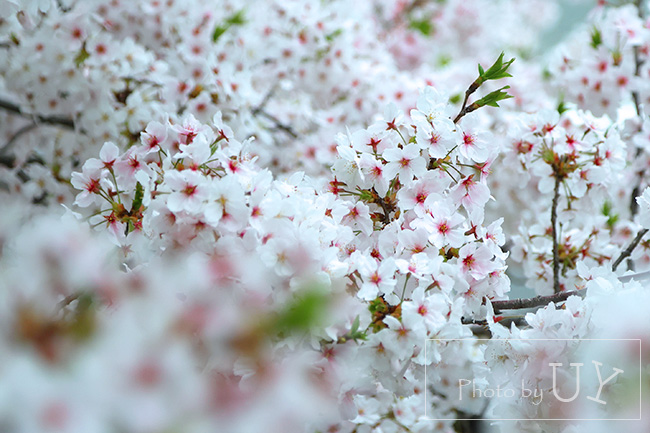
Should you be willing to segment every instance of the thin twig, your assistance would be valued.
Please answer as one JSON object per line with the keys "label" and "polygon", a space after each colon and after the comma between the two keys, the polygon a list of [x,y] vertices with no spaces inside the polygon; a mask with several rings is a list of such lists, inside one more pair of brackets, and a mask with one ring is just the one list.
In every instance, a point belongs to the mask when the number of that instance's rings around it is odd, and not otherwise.
{"label": "thin twig", "polygon": [[555,178],[554,195],[552,203],[551,217],[553,244],[553,289],[556,294],[560,292],[559,275],[560,271],[559,266],[558,239],[557,230],[557,208],[559,196],[559,187],[561,182],[560,177],[556,175]]}
{"label": "thin twig", "polygon": [[[638,211],[638,205],[635,198],[640,194],[641,185],[645,172],[645,168],[637,173],[638,177],[637,182],[632,191],[630,202],[630,210],[632,219]],[[633,48],[635,64],[635,71],[634,75],[637,77],[641,77],[641,69],[643,62],[641,59],[639,47],[635,46]],[[634,90],[631,92],[637,115],[641,123],[643,119],[643,116],[640,104],[640,97],[638,91]],[[645,19],[645,15],[641,1],[642,0],[635,0],[634,3],[637,9],[638,16],[643,22]],[[636,148],[635,158],[638,159],[643,152],[642,148]],[[638,132],[640,132],[640,126]]]}
{"label": "thin twig", "polygon": [[476,103],[471,104],[467,107],[467,103],[470,95],[474,93],[479,87],[475,80],[466,91],[463,103],[461,108],[459,112],[453,121],[454,124],[458,123],[462,117],[480,108]]}
{"label": "thin twig", "polygon": [[13,145],[17,142],[18,138],[28,132],[34,129],[38,126],[36,123],[29,123],[18,130],[11,138],[6,145],[0,148],[0,155],[5,155],[12,149]]}
{"label": "thin twig", "polygon": [[252,109],[251,112],[253,116],[260,116],[264,117],[274,123],[275,127],[285,132],[294,138],[298,138],[297,134],[290,126],[283,123],[276,117],[272,115],[265,111],[265,107],[274,94],[277,89],[277,83],[269,91],[265,96],[258,106]]}
{"label": "thin twig", "polygon": [[456,117],[454,118],[453,122],[456,123],[464,116],[467,103],[468,99],[470,95],[470,88],[468,88],[465,93],[464,99],[460,110]]}
{"label": "thin twig", "polygon": [[[640,56],[640,51],[638,46],[633,46],[634,53],[635,67],[635,71],[634,75],[637,77],[641,77],[641,67],[643,63]],[[637,114],[640,118],[642,115],[640,107],[640,98],[637,90],[633,90],[632,94]],[[635,0],[634,4],[637,10],[637,14],[641,21],[645,21],[645,15],[642,4],[642,0]]]}
{"label": "thin twig", "polygon": [[254,116],[260,113],[264,109],[271,98],[274,94],[276,90],[278,85],[276,84],[275,84],[264,97],[260,104],[251,111]]}
{"label": "thin twig", "polygon": [[297,132],[296,134],[291,127],[283,123],[276,117],[260,109],[256,114],[257,114],[271,121],[277,129],[282,130],[293,138],[298,138]]}
{"label": "thin twig", "polygon": [[643,229],[639,231],[639,232],[633,240],[628,246],[615,261],[612,266],[612,270],[615,271],[621,262],[626,258],[630,256],[633,251],[640,242],[645,234],[650,230],[646,229]]}

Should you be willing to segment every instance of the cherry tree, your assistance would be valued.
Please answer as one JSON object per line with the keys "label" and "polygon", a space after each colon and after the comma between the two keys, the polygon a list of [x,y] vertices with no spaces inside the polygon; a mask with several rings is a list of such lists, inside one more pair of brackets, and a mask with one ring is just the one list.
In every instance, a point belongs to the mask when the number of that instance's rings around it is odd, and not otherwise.
{"label": "cherry tree", "polygon": [[[650,263],[649,117],[650,31],[646,2],[579,4],[590,12],[571,34],[541,56],[541,44],[567,5],[562,1],[447,1],[167,0],[0,0],[0,340],[0,431],[23,432],[205,432],[470,432],[486,426],[505,432],[648,431],[641,394],[649,390],[645,345],[650,339],[647,280]],[[578,378],[556,375],[568,365],[578,368]],[[580,365],[585,389],[579,400]]]}

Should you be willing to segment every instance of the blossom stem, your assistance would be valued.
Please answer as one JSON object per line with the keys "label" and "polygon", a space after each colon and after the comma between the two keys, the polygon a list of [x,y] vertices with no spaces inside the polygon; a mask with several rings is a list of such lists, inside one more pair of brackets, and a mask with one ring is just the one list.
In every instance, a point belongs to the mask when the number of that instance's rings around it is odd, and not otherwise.
{"label": "blossom stem", "polygon": [[403,290],[401,295],[400,302],[403,302],[405,293],[406,291],[407,284],[411,275],[411,273],[408,273],[405,279]]}
{"label": "blossom stem", "polygon": [[441,166],[442,170],[448,175],[450,176],[452,180],[456,183],[458,183],[458,182],[450,172],[443,166]]}
{"label": "blossom stem", "polygon": [[120,194],[120,192],[117,180],[115,174],[114,170],[111,168],[110,167],[109,171],[115,184],[115,189],[119,204],[122,204]]}
{"label": "blossom stem", "polygon": [[409,145],[408,144],[403,135],[399,130],[400,129],[395,128],[395,130],[399,135],[401,138],[401,139],[405,146]]}
{"label": "blossom stem", "polygon": [[455,167],[452,163],[444,163],[458,173],[461,179],[465,177],[462,172]]}
{"label": "blossom stem", "polygon": [[555,178],[554,195],[552,203],[551,216],[552,233],[553,243],[553,285],[554,293],[559,293],[560,291],[559,276],[560,268],[558,248],[557,219],[557,208],[559,196],[559,187],[561,182],[560,178],[557,174]]}
{"label": "blossom stem", "polygon": [[644,229],[640,230],[638,234],[628,246],[620,255],[612,265],[612,270],[615,271],[619,265],[625,258],[629,257],[638,244],[639,244],[643,237],[649,230],[644,228]]}

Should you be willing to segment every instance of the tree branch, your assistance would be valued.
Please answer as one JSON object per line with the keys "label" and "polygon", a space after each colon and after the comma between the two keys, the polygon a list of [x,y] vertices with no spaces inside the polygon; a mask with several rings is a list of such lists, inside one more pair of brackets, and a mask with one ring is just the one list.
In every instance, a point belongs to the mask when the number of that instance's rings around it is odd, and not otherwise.
{"label": "tree branch", "polygon": [[[513,322],[517,327],[527,324],[526,323],[524,316],[511,316],[507,317],[503,317],[497,322],[509,328]],[[479,320],[467,319],[463,317],[460,322],[464,325],[488,326],[487,320]]]}
{"label": "tree branch", "polygon": [[557,174],[555,177],[554,195],[552,203],[551,217],[553,244],[553,289],[556,294],[560,292],[559,277],[560,270],[559,267],[558,241],[557,228],[557,207],[559,195],[560,178]]}
{"label": "tree branch", "polygon": [[639,232],[633,240],[628,246],[615,261],[612,266],[612,270],[615,271],[621,262],[626,258],[630,256],[633,251],[640,242],[645,234],[650,230],[646,229],[643,229],[639,231]]}
{"label": "tree branch", "polygon": [[586,292],[585,288],[581,290],[577,290],[565,292],[557,293],[553,295],[545,296],[540,296],[524,299],[518,299],[498,301],[492,301],[492,305],[494,309],[495,313],[502,310],[524,309],[547,305],[551,302],[563,302],[571,296],[583,296]]}
{"label": "tree branch", "polygon": [[35,123],[40,123],[52,125],[56,125],[75,130],[74,119],[60,116],[48,116],[36,114],[25,113],[19,106],[15,104],[0,98],[0,109],[3,109],[9,112],[31,120]]}

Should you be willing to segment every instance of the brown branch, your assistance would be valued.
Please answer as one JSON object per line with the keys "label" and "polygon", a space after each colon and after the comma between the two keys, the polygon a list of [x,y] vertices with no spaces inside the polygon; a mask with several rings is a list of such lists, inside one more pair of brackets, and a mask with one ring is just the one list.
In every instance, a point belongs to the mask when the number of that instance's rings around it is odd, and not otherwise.
{"label": "brown branch", "polygon": [[464,99],[460,110],[456,117],[454,118],[453,123],[456,124],[462,117],[471,112],[479,108],[476,104],[471,104],[470,106],[466,106],[470,95],[474,93],[481,85],[475,80],[466,91]]}
{"label": "brown branch", "polygon": [[559,266],[558,242],[557,227],[557,208],[559,196],[560,177],[556,174],[555,178],[554,195],[552,203],[551,217],[553,244],[553,289],[556,294],[560,292],[559,275],[560,271]]}
{"label": "brown branch", "polygon": [[581,290],[577,290],[557,293],[553,295],[545,296],[539,296],[531,298],[496,301],[492,301],[492,305],[494,309],[495,313],[502,310],[524,309],[547,305],[552,302],[556,303],[566,301],[571,296],[581,296],[586,293],[585,288]]}
{"label": "brown branch", "polygon": [[388,225],[391,221],[391,217],[390,216],[391,212],[392,205],[390,209],[388,205],[383,198],[379,196],[373,186],[372,191],[375,195],[375,197],[374,202],[378,204],[381,208],[383,212],[384,216],[384,223]]}
{"label": "brown branch", "polygon": [[15,104],[0,98],[0,109],[3,109],[9,112],[31,120],[36,123],[39,123],[51,125],[56,125],[75,130],[74,119],[60,116],[48,116],[36,114],[25,113],[19,106]]}
{"label": "brown branch", "polygon": [[626,258],[630,256],[633,251],[640,242],[645,234],[650,230],[646,229],[643,229],[639,231],[639,232],[633,240],[628,246],[615,261],[612,266],[612,270],[615,271],[621,262]]}
{"label": "brown branch", "polygon": [[456,117],[453,121],[455,124],[459,122],[461,118],[481,107],[475,103],[472,104],[466,107],[463,107]]}

